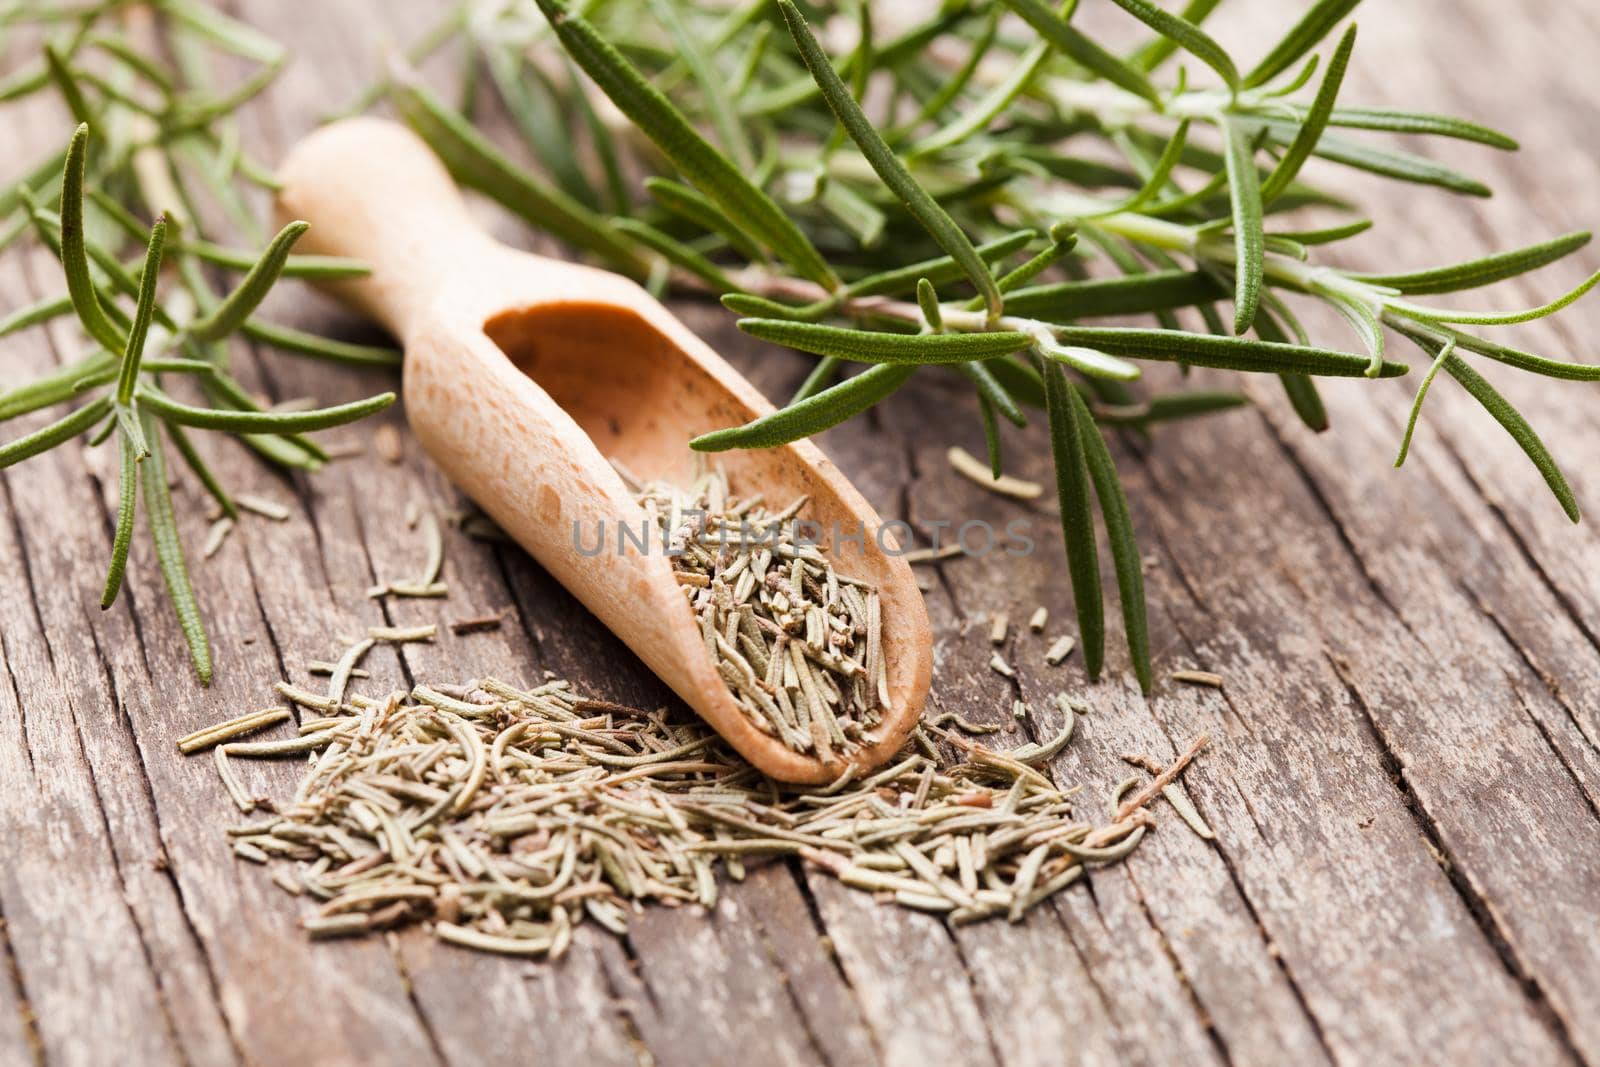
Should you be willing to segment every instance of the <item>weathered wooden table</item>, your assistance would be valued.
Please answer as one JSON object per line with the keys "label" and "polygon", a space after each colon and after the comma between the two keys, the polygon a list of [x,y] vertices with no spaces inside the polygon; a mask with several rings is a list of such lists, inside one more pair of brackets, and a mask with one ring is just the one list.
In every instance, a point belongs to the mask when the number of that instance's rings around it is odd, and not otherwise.
{"label": "weathered wooden table", "polygon": [[[1312,437],[1269,389],[1257,409],[1170,429],[1121,455],[1148,552],[1157,671],[1200,666],[1226,675],[1222,692],[1163,684],[1143,701],[1121,669],[1089,688],[1076,661],[1045,667],[1042,636],[1012,637],[1017,687],[988,670],[987,612],[1071,614],[1051,508],[1004,502],[953,476],[942,456],[951,441],[981,449],[977,419],[943,417],[960,395],[929,376],[823,444],[886,514],[911,520],[1030,518],[1042,544],[1031,558],[955,559],[930,572],[939,705],[995,721],[1018,695],[1041,702],[1062,687],[1095,705],[1054,772],[1100,798],[1124,773],[1123,752],[1165,759],[1203,730],[1215,740],[1186,783],[1219,839],[1205,843],[1170,816],[1134,856],[1015,924],[960,928],[884,906],[792,864],[769,864],[726,892],[712,915],[650,909],[624,942],[589,929],[554,967],[480,956],[412,934],[348,944],[309,944],[294,926],[296,903],[228,852],[218,830],[233,817],[208,763],[175,753],[182,732],[269,701],[269,685],[368,625],[510,612],[501,631],[412,646],[374,668],[393,679],[557,673],[600,695],[652,706],[666,696],[618,644],[519,552],[449,535],[449,603],[368,601],[367,584],[415,568],[420,548],[401,518],[409,501],[457,505],[413,440],[396,466],[368,451],[308,481],[282,481],[228,443],[213,452],[230,485],[292,503],[291,522],[249,519],[195,575],[221,664],[210,690],[195,687],[146,542],[137,540],[125,602],[104,616],[96,609],[116,478],[106,454],[66,448],[4,473],[0,489],[0,1063],[733,1063],[1554,1063],[1600,1057],[1600,534],[1565,522],[1518,451],[1456,388],[1437,389],[1408,467],[1390,471],[1408,392],[1349,382],[1326,391],[1335,431]],[[1432,145],[1503,191],[1489,203],[1391,186],[1376,204],[1388,261],[1425,266],[1595,223],[1600,214],[1600,112],[1593,107],[1600,7],[1547,0],[1518,5],[1374,3],[1357,50],[1351,97],[1468,114],[1521,134],[1523,155]],[[371,74],[378,27],[407,40],[430,4],[246,2],[241,13],[295,46],[297,64],[251,121],[257,154],[271,157]],[[1585,503],[1600,511],[1594,389],[1501,372],[1493,376],[1545,432]],[[352,398],[393,383],[269,354],[245,357],[250,383],[274,397]],[[716,308],[682,312],[775,397],[794,388],[803,360],[741,339]],[[1598,359],[1593,303],[1527,333],[1552,353]],[[13,255],[0,262],[0,310],[59,287],[49,264]],[[1241,2],[1217,21],[1227,41],[1260,40],[1300,6]],[[54,365],[68,338],[29,334],[0,346],[5,378]],[[17,163],[64,138],[60,114],[27,112],[5,131]],[[276,299],[278,317],[326,323],[337,313],[300,292]],[[1537,283],[1505,286],[1507,303],[1536,303],[1579,270],[1566,264]],[[1013,437],[1014,474],[1045,476],[1041,435]],[[192,553],[205,535],[201,494],[187,482],[177,492]],[[283,791],[296,769],[249,766],[262,789]],[[366,441],[371,425],[333,435]]]}

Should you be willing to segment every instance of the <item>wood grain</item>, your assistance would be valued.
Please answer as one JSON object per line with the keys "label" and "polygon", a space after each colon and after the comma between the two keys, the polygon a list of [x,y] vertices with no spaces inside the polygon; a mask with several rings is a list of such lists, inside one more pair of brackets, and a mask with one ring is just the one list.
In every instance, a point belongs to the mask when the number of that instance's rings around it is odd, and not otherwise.
{"label": "wood grain", "polygon": [[[935,707],[1004,724],[1017,697],[1034,709],[1017,740],[1055,724],[1052,695],[1063,689],[1094,705],[1052,770],[1097,813],[1134,753],[1166,761],[1203,730],[1215,739],[1184,785],[1218,837],[1202,842],[1160,807],[1161,827],[1125,865],[1102,871],[1021,922],[950,929],[784,863],[755,868],[708,913],[649,908],[624,941],[587,929],[557,966],[491,959],[409,934],[357,944],[309,945],[294,926],[295,903],[228,852],[219,830],[235,816],[205,761],[177,757],[172,740],[197,725],[268,703],[271,683],[366,627],[505,613],[499,630],[373,653],[374,683],[555,672],[605,697],[653,708],[670,694],[520,551],[447,533],[449,601],[375,603],[365,587],[415,570],[422,545],[402,517],[410,501],[443,513],[460,501],[409,438],[396,465],[368,451],[308,480],[275,476],[230,442],[200,441],[230,486],[289,503],[289,523],[248,518],[194,576],[220,661],[212,689],[196,689],[147,544],[136,538],[125,602],[103,616],[95,606],[111,533],[115,473],[102,453],[65,448],[0,474],[0,1063],[110,1063],[738,1063],[753,1049],[780,1064],[1336,1063],[1600,1063],[1600,536],[1567,524],[1513,444],[1457,389],[1437,388],[1405,469],[1388,468],[1409,398],[1405,388],[1341,382],[1325,391],[1334,430],[1309,435],[1271,388],[1256,407],[1117,445],[1147,555],[1157,675],[1197,667],[1224,674],[1222,691],[1163,684],[1141,699],[1114,647],[1109,681],[1088,687],[1075,658],[1050,668],[1042,651],[1072,618],[1052,504],[1001,501],[953,474],[942,457],[949,443],[982,449],[977,419],[947,419],[930,435],[928,413],[968,411],[962,386],[933,372],[821,444],[883,515],[929,529],[950,517],[1029,521],[1035,554],[958,559],[924,569],[935,642]],[[1325,167],[1316,172],[1370,204],[1386,237],[1353,244],[1351,264],[1444,262],[1593,224],[1600,124],[1591,103],[1600,11],[1547,0],[1517,7],[1396,0],[1366,13],[1349,98],[1466,114],[1512,130],[1526,145],[1517,156],[1446,143],[1420,146],[1502,190],[1491,202],[1400,189]],[[270,159],[368,78],[375,26],[404,41],[434,17],[425,3],[281,4],[242,0],[238,12],[295,47],[298,65],[250,117],[248,140]],[[1599,511],[1592,388],[1486,369],[1541,430],[1588,507]],[[268,396],[348,400],[393,385],[383,374],[336,371],[272,353],[240,352],[241,375]],[[717,308],[681,304],[678,314],[773,398],[795,388],[806,361],[741,337]],[[1295,5],[1233,0],[1216,15],[1215,33],[1243,53],[1292,20]],[[1517,333],[1530,347],[1593,361],[1594,306]],[[0,311],[60,288],[52,263],[12,253],[0,261]],[[70,337],[36,332],[0,345],[6,379],[58,363]],[[24,161],[61,140],[62,115],[27,106],[8,129]],[[356,329],[321,299],[286,287],[269,312],[298,325]],[[1591,254],[1494,294],[1506,306],[1538,303],[1595,262]],[[1045,478],[1048,450],[1038,430],[1006,433],[1012,474]],[[990,671],[986,615],[1008,612],[1015,683]],[[203,496],[185,477],[175,490],[187,545],[204,538]],[[294,766],[244,766],[253,789],[284,791]],[[1040,603],[1052,613],[1043,636],[1018,625]],[[335,442],[370,442],[366,425],[329,434]],[[492,214],[498,233],[532,243]]]}

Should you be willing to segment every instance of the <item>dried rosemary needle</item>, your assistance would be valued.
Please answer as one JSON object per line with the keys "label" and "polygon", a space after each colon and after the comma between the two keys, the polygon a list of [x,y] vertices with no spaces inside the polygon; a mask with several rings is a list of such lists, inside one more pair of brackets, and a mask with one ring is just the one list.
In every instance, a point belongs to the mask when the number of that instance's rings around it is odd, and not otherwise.
{"label": "dried rosemary needle", "polygon": [[890,700],[880,601],[876,587],[837,572],[827,553],[801,537],[800,514],[807,501],[803,496],[776,513],[765,508],[761,497],[734,498],[724,471],[704,469],[686,490],[660,482],[637,487],[639,503],[658,525],[683,593],[695,611],[709,655],[739,706],[756,727],[795,751],[813,754],[826,763],[855,749],[881,720]]}
{"label": "dried rosemary needle", "polygon": [[[763,857],[793,857],[887,903],[942,914],[958,924],[1001,914],[1013,920],[1083,876],[1086,866],[1117,861],[1135,849],[1151,821],[1141,807],[1162,790],[1148,787],[1118,807],[1111,822],[1097,827],[1076,817],[1073,791],[1056,787],[1042,769],[1071,738],[1077,712],[1061,700],[1062,725],[1051,740],[997,752],[930,722],[885,770],[810,791],[786,791],[733,754],[705,724],[583,699],[557,679],[528,690],[490,679],[461,686],[422,686],[375,701],[355,694],[337,704],[287,686],[278,691],[316,711],[290,740],[223,744],[213,752],[230,794],[253,804],[229,769],[229,758],[312,758],[294,795],[271,806],[271,816],[227,831],[240,858],[269,867],[274,884],[316,905],[300,922],[311,938],[349,936],[421,921],[439,938],[468,948],[520,956],[560,957],[585,919],[621,934],[638,903],[710,907],[719,894],[718,868],[741,879],[747,861]],[[1193,751],[1151,783],[1169,786]],[[961,758],[945,757],[933,738],[949,741]],[[234,736],[239,720],[203,734]]]}

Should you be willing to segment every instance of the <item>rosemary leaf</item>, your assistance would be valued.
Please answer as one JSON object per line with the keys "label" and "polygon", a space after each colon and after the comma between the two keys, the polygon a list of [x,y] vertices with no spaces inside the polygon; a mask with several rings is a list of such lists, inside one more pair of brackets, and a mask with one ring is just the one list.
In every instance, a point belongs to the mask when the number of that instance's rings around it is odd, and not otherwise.
{"label": "rosemary leaf", "polygon": [[75,308],[71,296],[46,298],[24,306],[15,310],[0,320],[0,338],[74,312]]}
{"label": "rosemary leaf", "polygon": [[141,405],[162,418],[180,425],[239,433],[264,434],[289,434],[325,429],[361,419],[385,409],[395,401],[396,394],[387,392],[362,400],[309,411],[287,412],[243,411],[195,407],[178,402],[152,386],[146,385],[139,390],[138,399]]}
{"label": "rosemary leaf", "polygon": [[[239,383],[228,374],[221,372],[199,381],[208,401],[215,406],[244,412],[265,413],[262,408]],[[314,469],[329,458],[325,450],[310,439],[297,434],[286,435],[280,439],[270,435],[247,433],[241,438],[267,455],[277,455],[278,447],[263,442],[274,442],[292,449],[315,462],[308,464],[296,464]]]}
{"label": "rosemary leaf", "polygon": [[909,158],[930,155],[963,143],[984,130],[1023,92],[1039,73],[1052,53],[1048,41],[1040,41],[1022,55],[1005,78],[992,87],[981,99],[944,127],[909,148],[907,154]]}
{"label": "rosemary leaf", "polygon": [[1205,390],[1189,390],[1154,396],[1146,403],[1127,408],[1096,407],[1093,412],[1097,422],[1112,425],[1126,425],[1144,428],[1153,424],[1219,413],[1250,405],[1249,397],[1237,393]]}
{"label": "rosemary leaf", "polygon": [[829,307],[827,303],[801,306],[785,304],[749,293],[729,292],[722,295],[719,300],[725,308],[739,315],[760,318],[777,318],[789,321],[813,321],[825,314]]}
{"label": "rosemary leaf", "polygon": [[930,330],[937,333],[943,330],[942,312],[934,285],[925,277],[918,280],[916,292],[918,305],[924,320]]}
{"label": "rosemary leaf", "polygon": [[[1440,136],[1482,144],[1506,151],[1516,151],[1519,146],[1517,141],[1503,133],[1464,119],[1407,111],[1376,108],[1341,107],[1334,110],[1328,124],[1333,126],[1407,134]],[[1301,111],[1294,104],[1290,110]]]}
{"label": "rosemary leaf", "polygon": [[160,567],[198,678],[203,685],[209,685],[212,675],[211,648],[188,573],[168,486],[164,455],[153,417],[147,413],[141,416],[145,438],[149,443],[148,470],[143,477],[146,516]]}
{"label": "rosemary leaf", "polygon": [[836,274],[805,236],[768,195],[750,182],[734,163],[708,143],[661,92],[655,88],[583,18],[571,14],[562,0],[537,0],[568,53],[608,97],[663,151],[687,178],[720,205],[729,218],[741,221],[754,237],[807,278],[831,289],[840,284]]}
{"label": "rosemary leaf", "polygon": [[1003,473],[1003,461],[1002,446],[994,406],[986,394],[979,393],[979,409],[989,463],[989,469],[993,479],[999,480]]}
{"label": "rosemary leaf", "polygon": [[1537,468],[1569,519],[1575,523],[1580,522],[1581,514],[1577,502],[1563,474],[1537,434],[1520,413],[1496,390],[1458,355],[1450,354],[1444,360],[1444,369],[1474,397],[1512,437]]}
{"label": "rosemary leaf", "polygon": [[[1584,381],[1600,381],[1600,365],[1565,362],[1550,359],[1460,332],[1450,331],[1449,335],[1462,349],[1483,355],[1502,363],[1526,371],[1557,379]],[[1408,332],[1406,320],[1396,319],[1391,321],[1394,327],[1404,333]],[[1434,327],[1443,331],[1448,328]]]}
{"label": "rosemary leaf", "polygon": [[1076,247],[1078,236],[1065,226],[1058,226],[1058,232],[1053,234],[1050,244],[1027,261],[998,279],[997,286],[1002,293],[1010,292],[1025,284],[1059,262]]}
{"label": "rosemary leaf", "polygon": [[1019,428],[1027,426],[1027,417],[990,367],[1004,364],[1017,365],[1002,358],[992,360],[967,362],[956,365],[956,370],[973,382],[978,390],[981,399]]}
{"label": "rosemary leaf", "polygon": [[1514,325],[1547,317],[1574,303],[1600,283],[1600,272],[1596,272],[1571,290],[1550,302],[1535,308],[1503,313],[1484,313],[1459,310],[1439,309],[1406,303],[1391,302],[1388,307],[1392,317],[1407,317],[1421,322],[1498,326]]}
{"label": "rosemary leaf", "polygon": [[[849,298],[877,295],[896,295],[914,291],[918,278],[925,277],[936,286],[955,281],[963,276],[963,268],[953,256],[947,255],[870,275],[852,282],[843,290],[842,295]],[[1037,237],[1036,231],[1020,230],[978,246],[976,250],[986,261],[998,261],[1022,249]]]}
{"label": "rosemary leaf", "polygon": [[22,66],[0,80],[0,103],[9,102],[29,96],[50,84],[50,71],[44,63],[40,62]]}
{"label": "rosemary leaf", "polygon": [[1370,356],[1367,372],[1368,377],[1377,377],[1381,368],[1385,346],[1384,333],[1374,310],[1363,302],[1318,289],[1318,293],[1351,325],[1361,339]]}
{"label": "rosemary leaf", "polygon": [[[1393,466],[1398,469],[1403,465],[1408,455],[1413,437],[1419,420],[1423,403],[1438,372],[1455,351],[1456,345],[1454,339],[1447,339],[1444,344],[1438,345],[1435,357],[1419,386],[1410,409],[1407,422]],[[1427,351],[1427,344],[1422,345]]]}
{"label": "rosemary leaf", "polygon": [[130,405],[133,401],[146,339],[155,307],[155,296],[163,254],[167,222],[162,215],[151,230],[134,318],[128,334],[119,374],[116,394],[118,406]]}
{"label": "rosemary leaf", "polygon": [[140,52],[128,41],[121,37],[97,33],[88,35],[83,42],[87,46],[100,49],[116,59],[160,90],[163,96],[170,97],[177,89],[172,78],[157,59]]}
{"label": "rosemary leaf", "polygon": [[43,48],[49,79],[56,87],[73,118],[82,126],[94,120],[94,111],[89,105],[76,76],[70,67],[67,59],[53,43],[47,43]]}
{"label": "rosemary leaf", "polygon": [[1089,483],[1083,433],[1078,424],[1080,406],[1072,398],[1073,391],[1060,365],[1046,359],[1036,367],[1043,376],[1060,511],[1060,518],[1085,664],[1091,680],[1097,680],[1103,665],[1105,636],[1104,609],[1089,492]]}
{"label": "rosemary leaf", "polygon": [[139,410],[132,404],[118,404],[113,407],[113,419],[118,429],[130,442],[141,461],[149,455],[149,444],[146,438]]}
{"label": "rosemary leaf", "polygon": [[815,354],[836,357],[858,362],[916,364],[952,363],[987,359],[1024,349],[1032,342],[1029,335],[1015,331],[998,331],[966,334],[956,333],[914,335],[889,333],[772,319],[740,319],[737,324],[742,331],[756,337]]}
{"label": "rosemary leaf", "polygon": [[930,96],[925,100],[915,116],[903,128],[912,131],[929,121],[936,121],[961,95],[972,81],[984,59],[988,56],[996,38],[999,26],[1000,7],[996,6],[988,15],[978,38],[973,42],[961,67]]}
{"label": "rosemary leaf", "polygon": [[957,262],[985,300],[991,320],[1000,314],[1002,301],[992,273],[967,236],[943,208],[922,188],[870,123],[834,69],[792,0],[778,0],[778,4],[802,57],[829,106],[876,173],[941,247]]}
{"label": "rosemary leaf", "polygon": [[246,319],[239,331],[245,336],[284,351],[343,364],[358,366],[399,368],[402,363],[402,352],[393,348],[344,342],[253,319]]}
{"label": "rosemary leaf", "polygon": [[163,0],[163,11],[177,19],[194,31],[235,54],[265,65],[272,66],[282,62],[285,54],[282,45],[247,24],[226,15],[212,6],[188,0]]}
{"label": "rosemary leaf", "polygon": [[594,253],[636,275],[644,273],[644,265],[634,251],[618,240],[596,213],[561,190],[516,166],[465,120],[421,84],[408,82],[391,88],[390,97],[400,115],[437,154],[458,180],[484,193],[503,206],[573,246]]}
{"label": "rosemary leaf", "polygon": [[1225,293],[1214,277],[1202,271],[1171,270],[1121,277],[1062,282],[1020,289],[1007,294],[1005,304],[1006,313],[1040,318],[1051,322],[1070,322],[1083,318],[1133,315],[1197,305],[1222,297]]}
{"label": "rosemary leaf", "polygon": [[877,404],[902,386],[916,368],[910,366],[885,364],[870,369],[797,403],[741,426],[706,433],[690,440],[690,448],[704,452],[773,447],[811,436],[839,424]]}
{"label": "rosemary leaf", "polygon": [[[320,281],[341,280],[369,276],[371,271],[370,267],[358,260],[341,257],[314,255],[287,255],[280,270],[283,277]],[[231,269],[248,271],[257,266],[260,259],[247,252],[200,240],[183,241],[182,248],[208,262]]]}
{"label": "rosemary leaf", "polygon": [[1295,413],[1309,429],[1318,433],[1326,431],[1329,427],[1327,412],[1313,379],[1305,374],[1279,374],[1280,381]]}
{"label": "rosemary leaf", "polygon": [[[1182,331],[1111,327],[1052,327],[1059,341],[1129,358],[1159,359],[1229,370],[1302,373],[1344,377],[1365,376],[1369,363],[1368,358],[1316,347],[1273,343],[1240,337],[1213,336]],[[1407,365],[1386,361],[1381,365],[1380,377],[1398,377],[1408,372]]]}
{"label": "rosemary leaf", "polygon": [[84,122],[77,127],[67,153],[61,203],[61,255],[69,293],[78,318],[91,337],[110,352],[122,352],[126,346],[123,331],[106,317],[91,277],[84,231],[83,192],[89,126]]}
{"label": "rosemary leaf", "polygon": [[1303,246],[1314,246],[1335,243],[1358,235],[1371,229],[1374,224],[1372,220],[1363,218],[1339,225],[1316,230],[1287,232],[1279,235],[1290,238]]}
{"label": "rosemary leaf", "polygon": [[1286,190],[1315,150],[1327,126],[1345,75],[1356,38],[1357,27],[1351,24],[1339,43],[1329,64],[1315,100],[1289,147],[1262,186],[1261,196],[1264,203],[1270,203]]}
{"label": "rosemary leaf", "polygon": [[110,370],[113,381],[119,364],[116,358],[103,350],[97,349],[91,354],[31,381],[0,394],[0,422],[70,400],[77,392],[77,384],[87,378],[96,377]]}
{"label": "rosemary leaf", "polygon": [[1048,358],[1070,367],[1093,381],[1109,380],[1118,381],[1130,381],[1138,379],[1141,375],[1139,368],[1125,361],[1088,347],[1041,342],[1037,344],[1039,351]]}
{"label": "rosemary leaf", "polygon": [[1220,76],[1231,90],[1237,91],[1240,87],[1239,73],[1231,58],[1218,42],[1194,24],[1145,0],[1112,0],[1120,7],[1209,66]]}
{"label": "rosemary leaf", "polygon": [[113,404],[110,398],[100,397],[91,403],[38,430],[0,446],[0,470],[39,454],[85,432],[102,418],[112,412]]}
{"label": "rosemary leaf", "polygon": [[1132,213],[1155,200],[1166,188],[1188,142],[1190,120],[1184,118],[1163,150],[1141,188],[1115,209],[1118,213]]}
{"label": "rosemary leaf", "polygon": [[1583,248],[1590,242],[1591,234],[1587,231],[1578,231],[1552,240],[1458,264],[1414,272],[1387,274],[1360,273],[1353,276],[1371,285],[1394,289],[1405,295],[1428,295],[1474,289],[1536,270],[1559,260]]}
{"label": "rosemary leaf", "polygon": [[138,491],[140,456],[130,435],[118,434],[120,467],[118,515],[115,528],[112,553],[101,601],[102,610],[109,609],[115,602],[122,584],[133,532]]}
{"label": "rosemary leaf", "polygon": [[1242,83],[1245,88],[1254,88],[1268,83],[1294,64],[1320,41],[1357,6],[1360,0],[1319,0],[1257,66],[1245,76]]}
{"label": "rosemary leaf", "polygon": [[[571,95],[603,172],[611,209],[618,214],[629,214],[631,198],[627,177],[623,172],[618,146],[612,132],[596,111],[587,92],[579,91]],[[578,80],[569,62],[566,67],[574,81]]]}
{"label": "rosemary leaf", "polygon": [[226,298],[208,314],[189,324],[189,336],[200,341],[216,341],[239,329],[275,285],[293,246],[310,226],[305,222],[290,222],[277,235],[251,269]]}
{"label": "rosemary leaf", "polygon": [[[1075,390],[1068,390],[1068,397],[1082,441],[1087,469],[1098,499],[1114,564],[1132,666],[1142,692],[1148,695],[1152,682],[1146,603],[1143,582],[1143,567],[1125,494],[1108,448],[1081,395]],[[1086,645],[1086,660],[1090,654]]]}
{"label": "rosemary leaf", "polygon": [[753,159],[753,153],[735,110],[731,105],[731,98],[716,68],[703,53],[694,35],[687,29],[673,0],[651,0],[650,8],[668,29],[684,63],[699,86],[705,106],[724,149],[742,166],[749,166]]}
{"label": "rosemary leaf", "polygon": [[1235,294],[1236,311],[1234,323],[1234,334],[1243,335],[1254,322],[1261,298],[1264,264],[1264,241],[1262,197],[1252,138],[1239,123],[1226,118],[1221,122],[1227,150],[1226,158],[1234,235],[1236,289]]}
{"label": "rosemary leaf", "polygon": [[816,395],[832,385],[838,376],[843,361],[836,356],[826,356],[819,360],[788,402],[792,405]]}
{"label": "rosemary leaf", "polygon": [[679,267],[700,278],[720,292],[739,288],[720,268],[694,249],[656,228],[637,219],[618,218],[611,223],[613,229],[635,240]]}
{"label": "rosemary leaf", "polygon": [[[1294,412],[1308,428],[1317,433],[1325,432],[1329,427],[1327,412],[1313,379],[1308,375],[1301,373],[1280,373],[1278,377]],[[1256,319],[1255,330],[1263,340],[1276,343],[1289,343],[1289,338],[1272,313],[1263,309]]]}
{"label": "rosemary leaf", "polygon": [[1030,25],[1045,39],[1075,62],[1115,85],[1158,106],[1160,102],[1159,94],[1144,74],[1115,56],[1070,25],[1068,21],[1077,0],[1069,0],[1064,14],[1057,14],[1042,0],[1004,0],[1005,4]]}
{"label": "rosemary leaf", "polygon": [[1037,409],[1043,409],[1047,406],[1043,379],[1033,367],[1010,358],[998,358],[985,361],[981,364],[1005,390],[1009,395],[1021,403]]}
{"label": "rosemary leaf", "polygon": [[[1146,73],[1152,72],[1170,57],[1178,47],[1177,41],[1168,36],[1161,34],[1129,57],[1129,65]],[[1198,26],[1215,10],[1221,0],[1191,0],[1180,15],[1186,22]]]}
{"label": "rosemary leaf", "polygon": [[239,516],[238,507],[209,466],[201,457],[181,425],[169,421],[165,427],[168,436],[185,462],[217,504],[222,514],[228,518],[237,520]]}
{"label": "rosemary leaf", "polygon": [[697,190],[667,178],[654,176],[644,180],[645,188],[663,207],[685,219],[725,238],[734,249],[751,260],[763,258],[760,250],[726,215],[716,204]]}
{"label": "rosemary leaf", "polygon": [[[1410,153],[1379,149],[1345,140],[1326,133],[1318,142],[1315,153],[1319,157],[1379,175],[1413,183],[1435,186],[1466,195],[1486,198],[1492,194],[1488,186],[1449,167]],[[1269,121],[1274,138],[1280,140],[1292,140],[1292,136],[1286,136],[1284,128]]]}

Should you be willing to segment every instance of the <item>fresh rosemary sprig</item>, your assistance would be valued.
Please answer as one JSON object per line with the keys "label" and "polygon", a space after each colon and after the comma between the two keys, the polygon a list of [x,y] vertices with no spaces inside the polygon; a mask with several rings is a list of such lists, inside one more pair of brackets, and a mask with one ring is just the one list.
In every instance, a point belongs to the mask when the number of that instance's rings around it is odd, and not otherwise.
{"label": "fresh rosemary sprig", "polygon": [[[1076,25],[1072,0],[952,0],[890,36],[873,33],[889,5],[845,4],[855,43],[831,55],[813,30],[833,9],[796,0],[625,0],[576,5],[547,0],[465,0],[409,56],[414,62],[458,37],[469,43],[467,64],[488,73],[543,173],[518,167],[402,67],[384,84],[398,111],[438,149],[456,175],[540,227],[661,291],[718,294],[748,332],[822,357],[793,402],[772,416],[695,439],[697,450],[771,446],[822,431],[884,400],[922,365],[962,374],[976,387],[994,472],[1002,468],[996,416],[1023,425],[1028,406],[1047,411],[1078,618],[1090,674],[1101,670],[1104,624],[1093,509],[1105,520],[1135,673],[1147,691],[1151,680],[1142,583],[1129,515],[1100,426],[1133,426],[1234,407],[1243,397],[1212,392],[1135,392],[1145,360],[1279,376],[1295,411],[1316,431],[1328,421],[1313,380],[1321,376],[1392,377],[1409,369],[1386,354],[1391,333],[1417,345],[1430,361],[1397,462],[1403,461],[1426,389],[1441,369],[1483,405],[1527,453],[1570,518],[1579,518],[1572,491],[1535,431],[1470,363],[1473,355],[1552,378],[1596,380],[1600,366],[1557,362],[1467,332],[1549,315],[1589,291],[1600,275],[1540,309],[1492,315],[1435,308],[1409,298],[1477,288],[1547,265],[1585,246],[1587,232],[1434,270],[1363,274],[1320,264],[1320,248],[1369,229],[1366,218],[1313,227],[1279,221],[1299,207],[1354,209],[1300,177],[1312,157],[1387,178],[1480,197],[1485,185],[1445,165],[1349,136],[1344,130],[1429,135],[1513,150],[1511,138],[1462,119],[1338,103],[1357,30],[1347,27],[1323,60],[1312,53],[1340,27],[1358,0],[1319,0],[1258,63],[1242,63],[1199,26],[1218,0],[1193,0],[1176,15],[1147,0],[1114,0],[1154,35],[1132,54],[1117,54]],[[1312,344],[1293,306],[1306,300],[1332,307],[1354,330],[1360,355]],[[645,172],[646,202],[632,202],[616,184],[617,172]],[[1084,319],[1151,315],[1155,328],[1084,325]],[[591,96],[607,95],[628,124],[596,122]],[[1204,329],[1186,328],[1179,313],[1197,315]],[[876,364],[841,379],[846,363]]]}
{"label": "fresh rosemary sprig", "polygon": [[[247,190],[274,186],[265,169],[241,151],[234,113],[272,81],[286,58],[278,44],[205,4],[179,0],[136,6],[112,1],[75,6],[13,5],[0,12],[4,25],[32,24],[45,39],[39,60],[0,79],[0,103],[55,91],[80,124],[65,150],[42,161],[0,199],[0,248],[30,233],[62,262],[66,292],[8,312],[0,322],[0,337],[74,314],[90,344],[78,358],[35,380],[0,390],[0,422],[77,400],[80,406],[42,428],[0,445],[0,470],[93,430],[95,443],[117,438],[119,500],[102,607],[109,608],[120,594],[141,497],[160,568],[201,682],[212,677],[211,649],[188,574],[166,475],[169,443],[229,519],[239,514],[235,502],[188,438],[192,427],[233,432],[269,462],[288,469],[315,470],[329,457],[304,433],[364,417],[393,403],[393,393],[314,411],[265,411],[230,372],[227,339],[237,334],[293,353],[341,362],[398,366],[398,352],[328,341],[254,319],[258,306],[280,277],[351,277],[366,271],[354,261],[291,254],[306,225],[294,222],[273,238],[259,256],[206,239],[202,219],[215,210],[233,230],[258,237]],[[237,87],[212,86],[208,69],[217,51],[245,58],[257,66]],[[215,287],[219,271],[243,271],[243,278],[223,292]],[[203,401],[197,405],[169,394],[178,381]],[[124,247],[136,244],[141,252],[124,261]]]}

